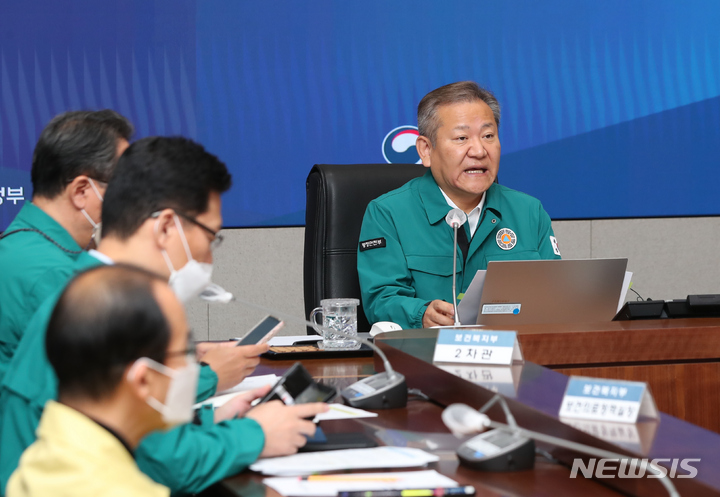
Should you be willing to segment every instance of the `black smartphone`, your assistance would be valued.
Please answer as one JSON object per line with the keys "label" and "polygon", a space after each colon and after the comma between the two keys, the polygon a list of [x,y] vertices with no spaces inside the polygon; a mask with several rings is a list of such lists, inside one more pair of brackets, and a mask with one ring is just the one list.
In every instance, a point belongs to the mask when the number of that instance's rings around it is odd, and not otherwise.
{"label": "black smartphone", "polygon": [[315,402],[327,402],[336,397],[338,393],[336,388],[316,382],[299,361],[292,365],[272,388],[268,394],[260,400],[261,403],[273,400],[280,400],[287,405],[299,404]]}
{"label": "black smartphone", "polygon": [[268,342],[284,325],[284,322],[272,316],[266,316],[247,334],[240,340],[238,342],[237,346],[251,345]]}
{"label": "black smartphone", "polygon": [[363,432],[324,433],[320,426],[317,426],[315,435],[311,438],[309,436],[306,444],[298,449],[298,452],[308,452],[362,448],[369,448],[378,446],[377,442]]}

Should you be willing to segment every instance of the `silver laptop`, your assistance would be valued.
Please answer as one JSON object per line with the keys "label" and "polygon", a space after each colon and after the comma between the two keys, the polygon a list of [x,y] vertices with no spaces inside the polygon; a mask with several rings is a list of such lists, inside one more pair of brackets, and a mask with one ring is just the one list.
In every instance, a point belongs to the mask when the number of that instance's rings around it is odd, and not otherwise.
{"label": "silver laptop", "polygon": [[609,322],[616,315],[628,259],[588,259],[581,260],[499,261],[489,262],[482,292],[477,324],[495,327],[509,327],[522,324],[585,322]]}

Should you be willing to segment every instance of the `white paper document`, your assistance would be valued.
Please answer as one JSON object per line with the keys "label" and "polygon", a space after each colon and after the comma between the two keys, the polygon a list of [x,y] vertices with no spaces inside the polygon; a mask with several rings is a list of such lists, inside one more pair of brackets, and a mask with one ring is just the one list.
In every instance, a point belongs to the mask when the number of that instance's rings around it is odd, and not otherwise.
{"label": "white paper document", "polygon": [[251,465],[250,469],[267,475],[282,476],[302,476],[322,472],[356,469],[385,468],[399,468],[422,467],[429,463],[438,461],[439,457],[419,449],[388,446],[383,447],[302,453],[289,456],[262,459]]}
{"label": "white paper document", "polygon": [[625,303],[626,301],[627,294],[631,286],[632,279],[633,273],[626,271],[622,285],[621,293],[618,305],[617,312],[619,312]]}
{"label": "white paper document", "polygon": [[324,413],[320,413],[314,417],[313,422],[332,420],[345,419],[353,419],[373,417],[377,417],[379,414],[337,403],[329,404],[330,410]]}
{"label": "white paper document", "polygon": [[268,384],[273,385],[279,380],[278,376],[274,374],[251,376],[247,377],[241,382],[235,386],[221,392],[218,392],[218,395],[222,395],[230,393],[237,393],[246,391],[261,387]]}
{"label": "white paper document", "polygon": [[284,477],[264,478],[263,483],[283,496],[294,497],[316,496],[320,497],[329,496],[335,496],[341,491],[388,490],[398,490],[420,488],[437,488],[458,487],[457,482],[433,470],[424,471],[369,473],[361,473],[321,476],[315,480],[303,480],[297,477]]}
{"label": "white paper document", "polygon": [[212,405],[213,409],[220,407],[226,403],[241,392],[234,392],[232,393],[215,396],[207,399],[194,405],[195,409],[199,408],[204,405]]}
{"label": "white paper document", "polygon": [[486,270],[478,270],[462,299],[458,305],[458,316],[461,324],[466,325],[472,325],[476,324],[478,315],[482,292],[484,285]]}
{"label": "white paper document", "polygon": [[204,404],[210,404],[215,408],[222,406],[232,398],[239,393],[261,387],[268,384],[273,385],[278,381],[279,377],[273,374],[267,375],[251,376],[246,378],[241,382],[235,386],[222,392],[215,396],[205,400],[205,401],[195,404],[194,408],[198,408]]}

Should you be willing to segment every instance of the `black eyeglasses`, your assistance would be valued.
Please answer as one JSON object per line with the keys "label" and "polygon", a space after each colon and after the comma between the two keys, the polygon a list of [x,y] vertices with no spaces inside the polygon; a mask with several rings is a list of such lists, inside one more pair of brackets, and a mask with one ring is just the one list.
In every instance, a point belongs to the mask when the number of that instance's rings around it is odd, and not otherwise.
{"label": "black eyeglasses", "polygon": [[[222,243],[224,239],[223,235],[214,230],[213,230],[206,225],[198,221],[193,217],[174,209],[174,211],[177,215],[203,229],[212,236],[211,243],[210,245],[212,250],[217,249]],[[150,216],[154,218],[160,215],[160,211],[156,211]]]}
{"label": "black eyeglasses", "polygon": [[224,239],[223,235],[218,233],[218,231],[213,230],[206,225],[198,221],[194,218],[179,211],[175,211],[179,216],[203,229],[211,235],[212,235],[211,244],[211,249],[214,250],[218,248],[222,243]]}

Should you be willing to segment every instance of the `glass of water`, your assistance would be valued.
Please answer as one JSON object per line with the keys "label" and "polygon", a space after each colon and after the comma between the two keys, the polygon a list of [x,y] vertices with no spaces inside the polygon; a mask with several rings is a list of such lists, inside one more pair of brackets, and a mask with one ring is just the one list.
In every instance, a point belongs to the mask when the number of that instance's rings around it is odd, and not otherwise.
{"label": "glass of water", "polygon": [[[311,313],[309,318],[312,323],[318,324],[316,316],[322,314],[322,325],[327,331],[323,330],[319,326],[315,326],[315,330],[323,337],[322,347],[325,349],[355,349],[359,348],[361,344],[355,337],[357,337],[357,308],[359,304],[359,299],[337,298],[321,300],[321,307],[315,308]],[[338,331],[343,333],[336,333],[333,331]]]}

